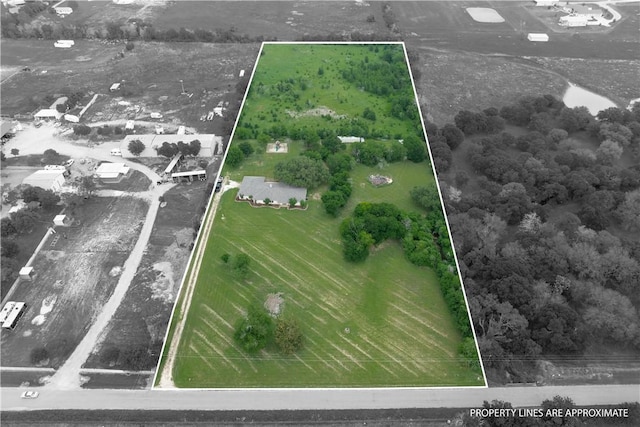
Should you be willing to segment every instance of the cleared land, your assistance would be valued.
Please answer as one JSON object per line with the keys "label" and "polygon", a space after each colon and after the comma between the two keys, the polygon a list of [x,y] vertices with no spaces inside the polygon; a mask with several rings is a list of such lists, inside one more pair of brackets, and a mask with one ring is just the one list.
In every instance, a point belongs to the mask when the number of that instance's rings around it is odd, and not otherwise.
{"label": "cleared land", "polygon": [[[319,193],[312,193],[307,211],[253,207],[233,200],[238,190],[231,190],[223,195],[207,245],[173,371],[174,383],[181,387],[333,386],[482,385],[481,370],[468,368],[459,358],[457,353],[461,338],[440,292],[437,277],[431,270],[414,266],[406,260],[399,243],[388,241],[376,248],[363,264],[351,264],[344,261],[338,228],[341,218],[328,217],[318,199]],[[270,100],[253,89],[260,84],[271,87],[292,76],[310,81],[300,103],[318,97],[317,104],[352,118],[361,113],[362,105],[373,105],[379,117],[403,135],[412,126],[402,121],[394,122],[387,112],[385,103],[337,78],[340,64],[361,62],[369,51],[367,46],[280,46],[266,48],[257,72],[241,122],[252,122],[261,127],[270,122],[294,123],[283,101]],[[233,340],[234,325],[245,315],[248,304],[263,305],[269,294],[282,293],[284,301],[283,315],[297,319],[304,334],[304,347],[293,356],[284,356],[271,346],[254,356],[247,355]],[[409,197],[409,189],[417,185],[434,185],[429,164],[400,162],[379,168],[359,166],[352,172],[353,192],[343,217],[360,201],[387,201],[407,210],[417,210]],[[227,170],[232,180],[253,174],[271,174],[274,163],[302,152],[302,141],[290,142],[288,154],[265,154],[262,147],[236,170]],[[224,253],[236,254],[247,253],[252,260],[248,277],[242,278],[220,259]],[[310,128],[323,124],[338,128],[329,118],[300,116],[295,123]],[[365,179],[374,172],[393,177],[394,184],[376,189]],[[324,77],[318,81],[318,66],[326,66]],[[261,111],[269,112],[268,117],[260,118]],[[327,84],[336,87],[335,91],[327,90]],[[320,93],[323,83],[325,88],[322,100]]]}
{"label": "cleared land", "polygon": [[[34,71],[18,73],[2,85],[2,114],[11,114],[31,112],[38,108],[48,108],[51,103],[45,100],[46,95],[55,96],[72,91],[81,91],[87,95],[80,103],[86,106],[94,92],[101,94],[83,117],[83,122],[99,122],[107,120],[121,120],[120,127],[128,119],[148,118],[151,111],[162,111],[164,118],[160,122],[196,127],[200,133],[229,135],[244,87],[236,88],[240,81],[239,72],[244,68],[249,75],[259,48],[259,44],[150,43],[136,42],[135,47],[122,58],[117,54],[124,49],[124,44],[113,45],[89,40],[79,40],[72,49],[55,49],[51,41],[29,40],[6,40],[2,39],[2,65],[28,65]],[[224,118],[201,122],[201,116],[214,109],[221,101],[227,110]],[[143,110],[134,116],[126,105],[119,105],[120,100],[138,106]],[[126,80],[123,91],[109,92],[111,84]],[[180,95],[182,88],[181,79],[186,91],[193,96]]]}
{"label": "cleared land", "polygon": [[[32,366],[30,359],[31,350],[44,347],[49,356],[39,366],[50,367],[59,367],[82,338],[91,323],[111,294],[118,280],[119,269],[127,258],[143,221],[147,206],[144,201],[131,198],[91,198],[71,215],[75,220],[71,227],[58,229],[58,234],[50,237],[32,265],[38,275],[33,281],[20,283],[12,296],[15,301],[29,301],[29,308],[14,331],[2,331],[2,366]],[[48,313],[46,307],[52,308]]]}
{"label": "cleared land", "polygon": [[[104,338],[86,363],[86,368],[139,369],[153,369],[159,357],[171,311],[190,252],[193,232],[192,223],[204,196],[205,184],[199,182],[189,186],[183,185],[172,188],[164,195],[167,205],[159,210],[143,260],[123,301],[104,334]],[[144,386],[146,382],[141,380],[140,385]]]}

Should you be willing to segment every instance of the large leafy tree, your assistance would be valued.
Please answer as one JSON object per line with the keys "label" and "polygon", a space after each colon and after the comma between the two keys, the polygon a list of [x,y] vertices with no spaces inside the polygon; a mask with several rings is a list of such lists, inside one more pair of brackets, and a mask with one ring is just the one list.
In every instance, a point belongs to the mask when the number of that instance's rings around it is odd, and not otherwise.
{"label": "large leafy tree", "polygon": [[145,145],[142,141],[138,140],[134,140],[130,142],[128,146],[128,150],[135,156],[139,156],[144,150],[145,149]]}
{"label": "large leafy tree", "polygon": [[274,327],[273,320],[269,314],[264,309],[254,305],[249,306],[247,316],[238,322],[234,335],[234,339],[243,349],[249,353],[255,353],[266,347],[273,335]]}
{"label": "large leafy tree", "polygon": [[426,147],[425,142],[416,136],[410,135],[404,139],[403,144],[407,151],[407,159],[413,162],[418,163],[422,162],[426,156]]}

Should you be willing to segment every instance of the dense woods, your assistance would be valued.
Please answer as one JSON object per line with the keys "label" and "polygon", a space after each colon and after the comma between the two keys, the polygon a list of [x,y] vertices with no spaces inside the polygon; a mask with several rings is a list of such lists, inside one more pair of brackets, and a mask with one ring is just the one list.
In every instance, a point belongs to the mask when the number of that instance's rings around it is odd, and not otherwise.
{"label": "dense woods", "polygon": [[551,96],[525,97],[515,104],[479,112],[461,111],[451,123],[441,128],[429,123],[428,134],[435,165],[438,170],[451,228],[483,360],[490,382],[527,382],[539,380],[538,360],[571,360],[578,364],[585,354],[605,356],[612,351],[630,351],[637,354],[640,349],[640,320],[638,316],[640,272],[640,105],[630,111],[614,108],[603,110],[595,118],[583,107],[569,108]]}

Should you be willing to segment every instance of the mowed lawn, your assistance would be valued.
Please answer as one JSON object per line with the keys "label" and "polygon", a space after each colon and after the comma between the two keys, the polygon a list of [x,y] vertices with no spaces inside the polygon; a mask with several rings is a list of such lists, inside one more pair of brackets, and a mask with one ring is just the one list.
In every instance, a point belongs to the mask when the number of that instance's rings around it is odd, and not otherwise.
{"label": "mowed lawn", "polygon": [[[412,265],[405,258],[399,243],[390,241],[383,244],[362,264],[350,264],[343,260],[338,228],[339,220],[326,216],[320,203],[312,201],[307,211],[252,207],[233,199],[237,190],[224,193],[207,247],[173,373],[175,384],[180,387],[238,387],[413,386],[483,385],[480,371],[469,369],[457,360],[457,350],[460,338],[441,295],[435,274],[430,270]],[[294,356],[283,356],[274,348],[269,347],[257,355],[247,355],[233,341],[234,327],[251,303],[263,304],[268,294],[281,292],[285,301],[282,315],[299,320],[304,336],[304,348]],[[249,276],[244,280],[235,275],[220,259],[223,253],[236,254],[246,252],[252,259]],[[409,203],[408,188],[398,183],[382,189],[356,186],[354,195],[365,196],[377,191],[391,191],[396,184],[395,199]],[[368,171],[363,168],[354,174],[363,177]]]}

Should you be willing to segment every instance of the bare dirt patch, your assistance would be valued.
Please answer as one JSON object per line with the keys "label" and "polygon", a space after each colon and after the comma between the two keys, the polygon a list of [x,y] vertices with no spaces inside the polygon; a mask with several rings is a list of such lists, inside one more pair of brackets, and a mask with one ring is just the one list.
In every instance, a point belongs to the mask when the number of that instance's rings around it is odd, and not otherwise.
{"label": "bare dirt patch", "polygon": [[282,306],[284,305],[284,299],[281,292],[276,293],[271,293],[267,295],[267,298],[264,304],[265,309],[273,316],[276,316],[280,314],[282,310]]}
{"label": "bare dirt patch", "polygon": [[267,144],[266,153],[287,153],[288,151],[288,144],[286,143],[281,143],[278,141],[274,142],[276,143],[269,143]]}
{"label": "bare dirt patch", "polygon": [[[190,186],[176,186],[163,195],[168,204],[159,211],[142,261],[122,303],[111,320],[104,332],[104,338],[93,350],[86,364],[88,368],[123,369],[153,369],[157,364],[170,316],[187,263],[194,237],[192,222],[203,196],[206,185],[198,182]],[[137,353],[137,358],[129,357]]]}
{"label": "bare dirt patch", "polygon": [[345,118],[348,116],[338,114],[334,111],[327,107],[321,106],[316,108],[310,109],[302,112],[298,112],[290,110],[286,110],[286,113],[290,116],[294,118],[305,117],[312,116],[310,117],[325,116],[329,116],[333,118],[340,119]]}
{"label": "bare dirt patch", "polygon": [[367,178],[370,183],[376,187],[378,187],[386,185],[393,183],[393,179],[389,177],[381,175],[371,175]]}

